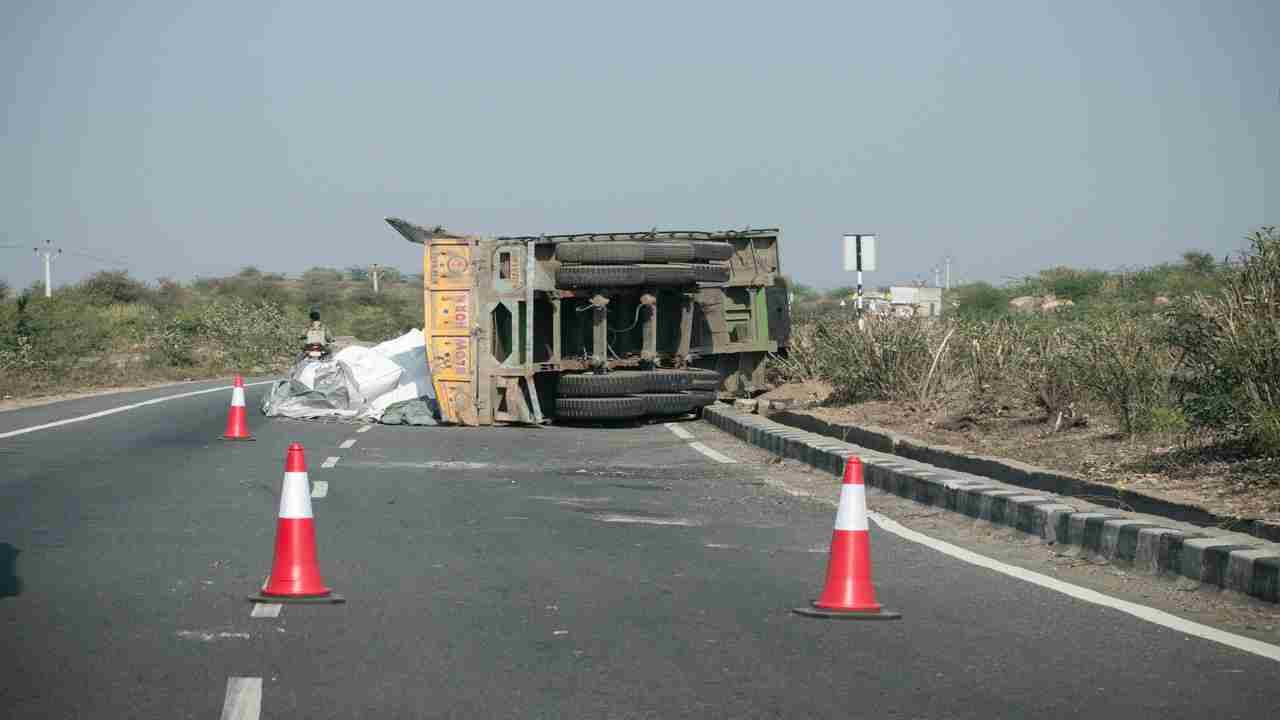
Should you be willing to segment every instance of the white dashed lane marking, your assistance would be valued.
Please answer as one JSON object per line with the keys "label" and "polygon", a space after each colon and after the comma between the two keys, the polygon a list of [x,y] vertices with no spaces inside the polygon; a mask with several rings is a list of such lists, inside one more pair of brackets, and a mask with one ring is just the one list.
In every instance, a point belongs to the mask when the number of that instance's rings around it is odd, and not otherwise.
{"label": "white dashed lane marking", "polygon": [[251,617],[258,618],[274,618],[279,616],[283,606],[277,603],[254,603],[251,613]]}
{"label": "white dashed lane marking", "polygon": [[736,463],[735,460],[711,448],[700,442],[693,441],[694,435],[684,428],[675,423],[664,423],[665,427],[678,437],[688,442],[689,447],[709,458],[720,463]]}
{"label": "white dashed lane marking", "polygon": [[315,481],[312,485],[311,497],[319,499],[327,496],[329,485],[328,481]]}
{"label": "white dashed lane marking", "polygon": [[262,690],[262,679],[257,677],[229,677],[227,684],[224,705],[220,718],[224,720],[256,720],[260,719]]}
{"label": "white dashed lane marking", "polygon": [[365,425],[355,431],[358,433],[364,433],[369,431],[373,429],[373,425]]}
{"label": "white dashed lane marking", "polygon": [[325,469],[334,467],[339,461],[341,457],[335,456],[330,456],[325,459],[320,467]]}
{"label": "white dashed lane marking", "polygon": [[674,423],[665,423],[664,425],[679,438],[686,440],[693,440],[693,435],[683,428]]}
{"label": "white dashed lane marking", "polygon": [[356,442],[356,438],[351,438],[342,442],[339,446],[342,449],[348,449],[353,446]]}

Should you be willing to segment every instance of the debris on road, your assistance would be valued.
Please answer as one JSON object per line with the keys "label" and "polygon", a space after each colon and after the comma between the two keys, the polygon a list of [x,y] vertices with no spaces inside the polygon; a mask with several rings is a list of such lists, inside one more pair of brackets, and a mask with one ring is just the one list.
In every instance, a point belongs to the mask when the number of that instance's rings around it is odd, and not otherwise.
{"label": "debris on road", "polygon": [[369,348],[354,346],[345,347],[328,360],[302,360],[294,367],[288,379],[276,382],[263,399],[262,411],[266,416],[308,420],[329,420],[379,422],[385,417],[391,424],[436,425],[439,414],[425,353],[425,339],[421,330],[415,329],[399,337]]}

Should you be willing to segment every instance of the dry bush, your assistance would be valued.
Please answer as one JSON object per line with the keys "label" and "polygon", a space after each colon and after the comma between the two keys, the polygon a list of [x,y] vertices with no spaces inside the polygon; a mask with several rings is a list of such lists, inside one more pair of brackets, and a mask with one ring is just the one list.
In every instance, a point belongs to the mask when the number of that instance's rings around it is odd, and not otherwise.
{"label": "dry bush", "polygon": [[1273,227],[1264,227],[1250,236],[1250,248],[1225,273],[1225,288],[1216,295],[1197,295],[1173,307],[1168,340],[1178,351],[1179,368],[1175,384],[1189,419],[1196,425],[1241,435],[1259,454],[1280,455],[1280,233]]}
{"label": "dry bush", "polygon": [[1169,347],[1164,341],[1163,329],[1157,321],[1114,314],[1095,318],[1075,326],[1072,338],[1077,348],[1069,356],[1075,382],[1089,391],[1094,399],[1107,405],[1115,414],[1125,435],[1152,430],[1158,416],[1157,409],[1168,407],[1170,376],[1174,360]]}

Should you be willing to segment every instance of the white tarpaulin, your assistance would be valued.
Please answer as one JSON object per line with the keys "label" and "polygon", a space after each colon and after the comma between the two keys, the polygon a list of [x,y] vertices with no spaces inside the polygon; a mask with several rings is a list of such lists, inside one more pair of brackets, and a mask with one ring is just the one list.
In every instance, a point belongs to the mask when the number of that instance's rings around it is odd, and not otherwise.
{"label": "white tarpaulin", "polygon": [[435,397],[425,353],[425,338],[420,330],[414,329],[404,335],[371,348],[351,346],[339,351],[329,361],[303,360],[291,372],[289,379],[277,382],[264,400],[262,409],[265,415],[305,419],[337,419],[353,421],[379,421],[390,406],[408,401],[425,400],[430,407],[435,408]]}

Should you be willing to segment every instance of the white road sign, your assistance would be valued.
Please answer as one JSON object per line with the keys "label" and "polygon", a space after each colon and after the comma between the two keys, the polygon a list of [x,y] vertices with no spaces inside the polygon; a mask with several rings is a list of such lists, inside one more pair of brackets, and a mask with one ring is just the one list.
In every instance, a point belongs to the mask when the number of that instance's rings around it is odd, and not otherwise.
{"label": "white road sign", "polygon": [[[876,244],[877,236],[873,234],[845,234],[843,238],[844,242],[844,270],[849,271],[876,271]],[[859,257],[861,257],[861,263],[859,267]]]}

